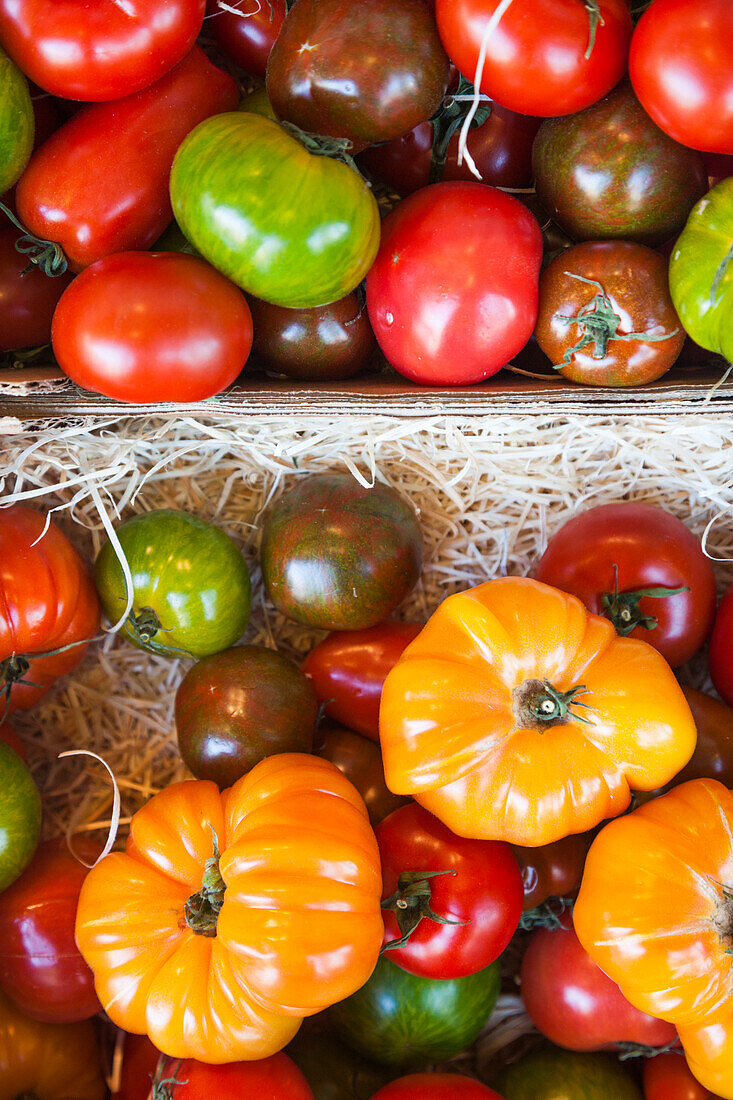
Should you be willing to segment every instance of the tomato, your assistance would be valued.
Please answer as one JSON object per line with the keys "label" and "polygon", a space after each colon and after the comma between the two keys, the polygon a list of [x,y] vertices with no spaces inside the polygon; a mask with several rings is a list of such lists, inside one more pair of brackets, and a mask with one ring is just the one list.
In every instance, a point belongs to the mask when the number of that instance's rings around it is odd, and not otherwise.
{"label": "tomato", "polygon": [[[0,953],[0,988],[28,1015],[37,1020],[60,1023],[70,1023],[89,1018],[99,1012],[101,1007],[94,991],[93,975],[74,945],[74,928],[79,893],[88,869],[72,854],[63,840],[52,840],[41,844],[23,874],[8,888],[0,894],[0,924],[3,929],[3,941]],[[76,838],[74,848],[90,863],[99,855],[99,846]]]}
{"label": "tomato", "polygon": [[144,88],[161,77],[183,58],[193,45],[203,21],[204,0],[166,0],[163,14],[153,0],[127,0],[124,8],[116,4],[88,4],[81,0],[0,0],[0,37],[9,53],[26,74],[42,88],[64,99],[91,101],[115,100]]}
{"label": "tomato", "polygon": [[357,5],[348,0],[301,0],[290,10],[270,54],[267,69],[267,92],[277,115],[307,132],[349,140],[351,152],[401,136],[436,112],[447,87],[450,69],[433,17],[422,0],[361,0]]}
{"label": "tomato", "polygon": [[385,680],[380,712],[380,737],[388,786],[396,793],[409,794],[460,836],[537,846],[586,830],[623,811],[630,803],[630,788],[656,789],[688,762],[695,745],[695,726],[683,695],[666,661],[650,646],[635,639],[617,637],[610,622],[588,613],[579,600],[528,578],[499,578],[445,599]]}
{"label": "tomato", "polygon": [[114,252],[146,249],[157,239],[172,218],[168,181],[174,154],[187,133],[207,116],[235,107],[239,92],[233,79],[211,64],[199,47],[194,47],[182,61],[153,85],[117,101],[83,107],[35,152],[17,187],[17,207],[20,219],[35,236],[59,243],[72,269],[77,271]]}
{"label": "tomato", "polygon": [[392,794],[386,785],[380,749],[373,741],[343,728],[320,728],[317,737],[317,754],[333,763],[357,789],[364,800],[372,825],[376,825],[395,810],[410,801],[402,796]]}
{"label": "tomato", "polygon": [[576,595],[592,613],[605,616],[622,636],[628,635],[649,642],[675,668],[689,659],[703,644],[711,630],[715,611],[715,578],[711,562],[703,552],[700,542],[681,521],[654,504],[642,502],[624,502],[593,507],[570,520],[553,535],[535,571],[536,579]]}
{"label": "tomato", "polygon": [[521,964],[521,995],[530,1018],[543,1035],[557,1045],[571,1050],[590,1051],[615,1048],[616,1044],[629,1043],[647,1047],[663,1047],[675,1041],[677,1034],[673,1026],[637,1010],[626,1000],[618,986],[600,970],[580,944],[567,914],[562,915],[559,928],[539,928],[532,935]]}
{"label": "tomato", "polygon": [[[133,584],[133,605],[121,632],[136,645],[162,655],[186,653],[198,659],[228,648],[239,639],[249,620],[251,597],[250,581],[246,564],[235,542],[219,528],[185,512],[166,509],[136,516],[121,525],[116,533],[131,571]],[[95,562],[95,579],[106,616],[115,624],[124,611],[127,597],[124,574],[111,543],[106,541]]]}
{"label": "tomato", "polygon": [[[715,779],[697,779],[683,784],[605,826],[593,842],[586,863],[582,884],[574,910],[574,925],[580,941],[597,965],[618,985],[629,1001],[642,1011],[681,1026],[695,1027],[733,1013],[730,943],[731,911],[731,868],[733,864],[733,795]],[[686,1047],[682,1029],[679,1036]]]}
{"label": "tomato", "polygon": [[318,699],[328,716],[365,736],[377,741],[379,736],[379,707],[384,680],[407,646],[421,632],[422,624],[385,621],[361,630],[333,632],[313,648],[304,661],[302,667],[312,684]]}
{"label": "tomato", "polygon": [[282,754],[265,759],[223,795],[211,781],[174,783],[153,797],[132,819],[125,853],[112,853],[90,870],[82,889],[76,923],[77,945],[94,972],[97,992],[110,1019],[125,1030],[148,1034],[155,1046],[172,1058],[193,1058],[213,1064],[261,1059],[281,1050],[297,1031],[302,1019],[347,996],[364,983],[375,965],[383,934],[378,850],[361,797],[334,766],[314,756]]}
{"label": "tomato", "polygon": [[624,241],[581,243],[564,251],[547,265],[541,277],[539,311],[535,334],[538,344],[563,377],[582,384],[613,386],[640,385],[658,379],[671,367],[680,354],[686,335],[680,324],[669,294],[666,260],[647,246]]}
{"label": "tomato", "polygon": [[249,299],[255,330],[253,356],[266,369],[300,380],[319,381],[343,380],[359,373],[374,356],[376,345],[364,302],[355,291],[336,302],[313,309],[290,309],[272,305],[253,298]]}
{"label": "tomato", "polygon": [[273,304],[287,307],[308,308],[327,304],[345,296],[359,284],[373,262],[379,245],[380,225],[377,203],[367,183],[347,165],[325,156],[314,155],[273,120],[247,111],[221,115],[198,126],[179,147],[169,181],[174,214],[184,233],[205,258],[247,292]]}
{"label": "tomato", "polygon": [[670,1052],[644,1060],[643,1081],[645,1100],[719,1100],[694,1078],[680,1052]]}
{"label": "tomato", "polygon": [[93,582],[81,558],[57,526],[40,513],[20,504],[0,510],[0,694],[8,712],[34,705],[57,678],[76,667],[99,626],[99,605]]}
{"label": "tomato", "polygon": [[122,1058],[117,1091],[112,1091],[112,1100],[150,1100],[151,1084],[161,1060],[161,1055],[146,1036],[132,1035],[117,1031],[117,1043],[121,1042]]}
{"label": "tomato", "polygon": [[52,317],[59,298],[71,281],[71,273],[51,279],[29,262],[28,256],[16,251],[15,244],[19,237],[19,231],[13,228],[0,229],[0,352],[4,351],[38,346],[50,343]]}
{"label": "tomato", "polygon": [[313,1094],[303,1074],[290,1058],[281,1052],[254,1062],[236,1062],[213,1066],[191,1059],[169,1060],[160,1068],[159,1077],[161,1083],[166,1081],[166,1097],[172,1100],[229,1100],[240,1100],[244,1096],[256,1097],[260,1100],[313,1100]]}
{"label": "tomato", "polygon": [[682,689],[691,711],[697,730],[697,742],[695,752],[686,766],[674,777],[672,784],[676,786],[691,779],[704,778],[717,779],[729,788],[733,788],[733,710],[723,702],[694,688],[684,685]]}
{"label": "tomato", "polygon": [[392,813],[376,829],[382,864],[385,933],[383,951],[389,950],[389,960],[411,973],[428,978],[450,979],[464,977],[487,967],[505,950],[516,929],[521,915],[524,890],[520,871],[509,845],[498,842],[459,838],[415,802]]}
{"label": "tomato", "polygon": [[727,1100],[733,1095],[733,1074],[731,1070],[730,1050],[733,1039],[733,1019],[730,1012],[720,1020],[706,1024],[681,1026],[679,1030],[683,1045],[688,1068],[694,1079],[705,1089],[716,1095],[708,1097],[708,1092],[702,1092],[706,1100],[716,1100],[718,1094]]}
{"label": "tomato", "polygon": [[449,56],[464,76],[474,81],[482,45],[487,50],[479,87],[493,100],[514,111],[544,117],[574,114],[598,100],[613,88],[624,75],[632,32],[631,18],[625,0],[598,0],[596,20],[591,14],[589,5],[573,0],[517,0],[504,10],[499,22],[487,37],[489,22],[500,6],[499,0],[436,0],[436,14],[440,35]]}
{"label": "tomato", "polygon": [[493,1010],[500,982],[498,962],[470,976],[444,980],[419,977],[408,973],[385,958],[381,958],[368,981],[355,994],[329,1009],[329,1018],[337,1034],[357,1051],[385,1065],[409,1068],[446,1060],[464,1051],[475,1041]]}
{"label": "tomato", "polygon": [[0,865],[0,892],[10,886],[20,875],[32,859],[39,838],[41,819],[41,803],[39,793],[30,771],[15,751],[2,740],[0,744]]}
{"label": "tomato", "polygon": [[13,185],[26,167],[32,151],[34,135],[34,118],[28,83],[24,75],[0,47],[0,194]]}
{"label": "tomato", "polygon": [[694,341],[706,349],[723,355],[729,361],[733,359],[733,269],[731,262],[731,240],[733,236],[733,176],[717,184],[693,209],[681,234],[675,244],[670,261],[669,276],[671,295],[682,324]]}
{"label": "tomato", "polygon": [[731,656],[733,643],[733,588],[729,588],[722,600],[716,615],[710,644],[709,657],[710,674],[716,689],[721,696],[729,705],[733,705],[733,660]]}
{"label": "tomato", "polygon": [[511,1065],[500,1074],[496,1083],[505,1100],[642,1100],[641,1092],[616,1058],[608,1054],[571,1052],[549,1046],[527,1055]]}
{"label": "tomato", "polygon": [[54,354],[63,371],[81,387],[126,402],[190,402],[204,400],[222,391],[236,379],[247,360],[252,343],[252,317],[244,295],[209,264],[196,257],[176,252],[122,252],[105,257],[86,269],[63,294],[53,318],[52,337]]}
{"label": "tomato", "polygon": [[528,911],[539,906],[549,898],[565,898],[574,896],[579,888],[590,839],[587,834],[573,834],[551,844],[532,848],[512,845],[513,852],[522,874],[524,889],[523,910]]}
{"label": "tomato", "polygon": [[644,108],[659,126],[675,140],[686,146],[727,154],[733,153],[733,77],[727,45],[733,38],[733,11],[727,0],[655,0],[652,8],[643,15],[634,33],[629,61],[631,80]]}
{"label": "tomato", "polygon": [[630,240],[649,245],[662,244],[681,230],[691,209],[707,190],[707,172],[701,154],[680,146],[660,130],[647,115],[626,82],[598,103],[571,117],[547,120],[540,129],[532,149],[537,193],[552,218],[575,240]]}
{"label": "tomato", "polygon": [[280,31],[286,15],[286,0],[235,0],[231,3],[226,0],[226,7],[217,0],[207,0],[207,13],[206,28],[213,36],[223,53],[246,71],[261,78],[265,78],[268,57]]}
{"label": "tomato", "polygon": [[372,1100],[504,1100],[496,1092],[472,1078],[453,1073],[424,1073],[404,1077],[386,1086],[373,1096]]}
{"label": "tomato", "polygon": [[425,188],[399,203],[384,221],[380,251],[367,279],[367,298],[370,320],[380,347],[394,368],[413,381],[430,385],[463,385],[481,381],[502,369],[530,338],[537,316],[539,270],[542,257],[542,235],[536,220],[516,198],[480,183],[448,182]]}
{"label": "tomato", "polygon": [[0,740],[13,749],[23,762],[27,763],[27,757],[23,743],[10,722],[3,722],[0,726]]}
{"label": "tomato", "polygon": [[65,1025],[38,1022],[24,1015],[4,994],[0,993],[0,1100],[21,1100],[25,1097],[41,1100],[103,1100],[108,1094],[102,1073],[100,1052],[91,1020]]}
{"label": "tomato", "polygon": [[222,788],[231,786],[258,762],[276,752],[311,752],[319,706],[308,680],[294,663],[277,652],[260,646],[240,646],[206,657],[191,668],[179,685],[175,699],[175,718],[179,749],[184,762],[198,779],[210,779]]}
{"label": "tomato", "polygon": [[[370,1100],[377,1089],[394,1077],[394,1072],[365,1058],[342,1043],[328,1031],[315,1032],[307,1029],[308,1020],[287,1048],[286,1052],[296,1063],[302,1071],[314,1093],[315,1100]],[[318,1018],[314,1018],[314,1025],[318,1023]]]}
{"label": "tomato", "polygon": [[422,565],[422,532],[410,501],[393,489],[378,482],[371,489],[360,486],[350,474],[323,473],[304,477],[269,509],[262,528],[261,565],[266,592],[279,611],[298,622],[328,630],[359,630],[372,626],[394,611],[418,581]]}

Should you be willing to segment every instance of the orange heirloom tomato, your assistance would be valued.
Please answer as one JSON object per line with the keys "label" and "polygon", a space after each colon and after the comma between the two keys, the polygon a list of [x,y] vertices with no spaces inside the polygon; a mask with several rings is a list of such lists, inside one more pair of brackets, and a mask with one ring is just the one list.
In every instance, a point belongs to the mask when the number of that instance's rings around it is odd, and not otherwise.
{"label": "orange heirloom tomato", "polygon": [[[574,914],[574,924],[581,943],[599,967],[618,984],[629,1001],[643,1011],[676,1024],[684,1046],[683,1027],[704,1025],[733,1016],[733,851],[733,794],[716,780],[696,779],[683,784],[605,827],[591,845]],[[728,1047],[728,1059],[733,1082],[733,1057]]]}
{"label": "orange heirloom tomato", "polygon": [[720,1097],[730,1100],[733,1096],[733,1017],[733,1009],[724,1019],[706,1026],[689,1025],[678,1029],[689,1068],[696,1079],[707,1089],[715,1094],[710,1100]]}
{"label": "orange heirloom tomato", "polygon": [[158,1049],[169,1056],[216,1063],[264,1058],[280,1050],[294,1035],[303,1019],[359,990],[375,967],[382,938],[380,857],[363,801],[355,789],[331,762],[303,754],[280,754],[265,759],[223,794],[210,780],[176,783],[153,797],[132,819],[126,853],[112,853],[88,873],[81,893],[76,924],[77,945],[94,973],[97,994],[112,1021],[129,1032],[147,1034]]}
{"label": "orange heirloom tomato", "polygon": [[695,747],[695,727],[685,698],[665,660],[648,643],[618,636],[609,621],[589,613],[578,599],[529,578],[501,578],[446,599],[386,678],[380,713],[380,732],[387,783],[392,792],[410,795],[460,836],[502,840],[525,846],[545,845],[572,833],[585,831],[628,807],[631,788],[648,791],[668,781],[689,759]]}
{"label": "orange heirloom tomato", "polygon": [[69,1024],[50,1024],[32,1020],[19,1010],[4,994],[0,993],[0,1100],[21,1100],[26,1097],[42,1100],[103,1100],[107,1094],[95,1032],[91,1021]]}

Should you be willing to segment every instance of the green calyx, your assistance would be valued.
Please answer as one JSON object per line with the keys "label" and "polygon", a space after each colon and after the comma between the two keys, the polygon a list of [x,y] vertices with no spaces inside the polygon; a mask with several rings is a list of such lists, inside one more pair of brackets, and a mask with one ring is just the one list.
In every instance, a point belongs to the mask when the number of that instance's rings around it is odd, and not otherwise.
{"label": "green calyx", "polygon": [[571,718],[590,725],[590,720],[577,712],[577,708],[591,709],[587,703],[581,702],[579,696],[586,694],[588,690],[585,685],[578,685],[565,692],[558,691],[549,681],[527,680],[514,689],[513,697],[515,722],[522,728],[532,728],[542,732],[547,728],[568,723]]}
{"label": "green calyx", "polygon": [[522,913],[518,926],[518,930],[529,931],[542,927],[552,929],[558,929],[565,926],[561,918],[567,912],[571,912],[574,905],[574,898],[567,896],[549,897],[539,905]]}
{"label": "green calyx", "polygon": [[328,157],[338,160],[347,165],[360,175],[362,175],[351,154],[353,143],[348,139],[316,134],[303,130],[293,123],[286,121],[281,121],[279,125],[300,142],[311,155]]}
{"label": "green calyx", "polygon": [[187,1080],[178,1079],[176,1075],[180,1069],[181,1060],[177,1061],[172,1071],[173,1076],[166,1078],[162,1077],[164,1061],[165,1060],[161,1059],[155,1076],[152,1081],[152,1093],[151,1100],[172,1100],[174,1093],[173,1091],[176,1086],[183,1086],[189,1083]]}
{"label": "green calyx", "polygon": [[[436,183],[442,180],[450,141],[463,125],[470,112],[475,91],[473,84],[461,75],[456,91],[447,95],[439,108],[430,120],[433,130],[433,142],[429,182]],[[479,127],[490,118],[492,107],[488,99],[481,103],[471,121],[471,130]]]}
{"label": "green calyx", "polygon": [[639,605],[641,598],[650,598],[659,599],[677,595],[690,590],[688,585],[676,588],[654,587],[623,592],[618,592],[618,567],[614,563],[615,579],[615,587],[612,593],[603,594],[601,598],[602,613],[613,625],[619,635],[625,638],[638,626],[651,631],[658,626],[658,618],[642,611]]}
{"label": "green calyx", "polygon": [[15,248],[19,253],[28,257],[30,265],[35,265],[49,277],[56,277],[65,273],[68,267],[68,261],[59,244],[34,236],[26,228],[13,214],[7,207],[0,203],[0,209],[21,232],[22,236],[15,242]]}
{"label": "green calyx", "polygon": [[223,906],[226,886],[220,874],[219,865],[220,854],[217,835],[212,826],[213,842],[213,855],[206,861],[200,890],[189,897],[184,905],[184,914],[187,925],[195,934],[212,938],[216,936],[218,916]]}
{"label": "green calyx", "polygon": [[387,951],[405,946],[408,942],[410,937],[424,918],[443,925],[464,926],[472,922],[452,920],[441,916],[433,911],[430,904],[432,894],[430,879],[445,875],[456,875],[456,870],[424,872],[402,872],[398,879],[398,888],[396,892],[381,903],[381,908],[394,912],[399,931],[400,937],[383,945],[380,951],[380,955]]}
{"label": "green calyx", "polygon": [[163,629],[159,618],[156,612],[150,607],[144,607],[136,614],[131,614],[128,619],[129,626],[135,638],[143,644],[148,645],[151,643],[157,633]]}
{"label": "green calyx", "polygon": [[583,0],[583,2],[588,14],[589,26],[589,40],[585,55],[586,60],[590,59],[592,53],[594,49],[598,25],[606,25],[600,12],[599,0]]}

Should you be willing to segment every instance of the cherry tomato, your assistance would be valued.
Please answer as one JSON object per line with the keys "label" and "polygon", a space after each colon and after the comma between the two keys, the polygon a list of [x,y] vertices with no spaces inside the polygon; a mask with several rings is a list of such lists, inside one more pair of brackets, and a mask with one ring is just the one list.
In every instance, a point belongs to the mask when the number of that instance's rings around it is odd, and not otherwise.
{"label": "cherry tomato", "polygon": [[280,1053],[257,1061],[209,1065],[190,1059],[180,1060],[168,1059],[159,1070],[160,1082],[166,1082],[166,1096],[173,1100],[240,1100],[244,1097],[255,1097],[259,1100],[314,1100],[312,1092],[300,1070],[287,1055]]}
{"label": "cherry tomato", "polygon": [[585,860],[590,843],[589,833],[570,835],[553,843],[533,848],[512,845],[512,850],[521,870],[524,887],[524,898],[523,907],[525,911],[535,908],[551,897],[570,897],[576,895],[580,887]]}
{"label": "cherry tomato", "polygon": [[0,230],[0,351],[19,349],[44,345],[50,342],[52,317],[60,296],[74,277],[69,273],[51,279],[36,266],[29,263],[28,257],[18,252],[14,246],[20,235],[16,228],[5,228]]}
{"label": "cherry tomato", "polygon": [[191,48],[202,25],[205,0],[149,0],[127,0],[123,3],[89,3],[84,0],[0,0],[0,37],[6,50],[26,74],[41,87],[62,98],[95,101],[118,99],[150,85],[178,63]]}
{"label": "cherry tomato", "polygon": [[227,0],[225,7],[216,0],[207,0],[206,31],[212,34],[224,54],[247,72],[264,79],[269,55],[278,36],[286,15],[286,0]]}
{"label": "cherry tomato", "polygon": [[424,809],[413,803],[391,813],[375,830],[382,860],[383,898],[391,901],[386,909],[384,899],[385,945],[403,939],[403,946],[389,947],[388,958],[409,973],[425,978],[452,979],[471,975],[491,964],[505,948],[517,927],[523,903],[522,877],[510,846],[501,842],[460,838]]}
{"label": "cherry tomato", "polygon": [[429,186],[401,201],[382,223],[382,241],[377,258],[367,277],[367,299],[370,319],[379,345],[394,369],[412,380],[429,385],[463,385],[481,381],[504,367],[529,339],[537,317],[538,279],[543,250],[542,235],[537,221],[515,197],[480,183],[449,182]]}
{"label": "cherry tomato", "polygon": [[[552,537],[535,573],[536,579],[579,597],[591,612],[606,616],[621,634],[641,638],[655,647],[674,668],[689,659],[702,645],[710,631],[715,613],[715,579],[711,562],[705,557],[699,541],[679,519],[649,503],[621,503],[594,507],[573,518]],[[688,589],[672,595],[663,593],[683,588]]]}
{"label": "cherry tomato", "polygon": [[245,363],[252,344],[251,313],[242,292],[201,258],[181,253],[128,252],[104,257],[77,277],[59,301],[52,324],[53,351],[63,371],[80,386],[126,402],[199,401],[220,392],[235,380]]}
{"label": "cherry tomato", "polygon": [[716,690],[725,702],[733,707],[733,586],[726,591],[718,609],[710,642],[709,657],[710,674]]}
{"label": "cherry tomato", "polygon": [[681,1052],[672,1051],[645,1060],[643,1071],[643,1084],[645,1100],[720,1100],[693,1077]]}
{"label": "cherry tomato", "polygon": [[355,631],[338,631],[330,634],[309,653],[302,666],[328,716],[357,732],[376,741],[379,737],[379,707],[384,680],[407,646],[418,634],[422,628],[421,624],[384,621],[366,629]]}
{"label": "cherry tomato", "polygon": [[403,1077],[385,1086],[374,1095],[370,1100],[504,1100],[499,1094],[487,1086],[472,1078],[450,1073],[420,1073]]}
{"label": "cherry tomato", "polygon": [[620,1041],[646,1046],[661,1047],[675,1041],[677,1034],[674,1026],[641,1012],[629,1003],[617,985],[601,971],[582,947],[572,927],[569,914],[562,914],[560,928],[540,928],[533,933],[521,965],[521,993],[527,1011],[538,1030],[555,1044],[570,1050],[589,1051],[612,1049]]}

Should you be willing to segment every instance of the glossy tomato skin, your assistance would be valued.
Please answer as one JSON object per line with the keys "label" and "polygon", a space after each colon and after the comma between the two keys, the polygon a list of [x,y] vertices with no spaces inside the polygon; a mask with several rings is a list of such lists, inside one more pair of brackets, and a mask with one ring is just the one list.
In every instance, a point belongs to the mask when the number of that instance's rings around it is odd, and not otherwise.
{"label": "glossy tomato skin", "polygon": [[63,99],[90,101],[115,100],[140,90],[155,82],[183,58],[193,45],[202,24],[205,0],[166,0],[163,13],[152,0],[133,0],[123,8],[115,4],[88,4],[80,0],[61,0],[50,4],[41,0],[3,0],[0,4],[0,36],[7,50],[24,72],[42,88]]}
{"label": "glossy tomato skin", "polygon": [[304,660],[302,668],[311,681],[318,699],[328,716],[363,735],[377,741],[379,737],[379,707],[384,679],[411,641],[419,634],[423,624],[386,621],[362,630],[334,632],[315,646]]}
{"label": "glossy tomato skin", "polygon": [[645,1100],[721,1100],[694,1078],[686,1063],[683,1053],[672,1051],[644,1060],[643,1083]]}
{"label": "glossy tomato skin", "polygon": [[371,488],[360,487],[351,474],[325,474],[305,476],[273,505],[265,517],[260,555],[264,582],[268,595],[280,612],[297,622],[327,630],[360,630],[373,625],[391,613],[412,590],[420,575],[423,549],[422,535],[415,511],[409,501],[391,487],[378,483]]}
{"label": "glossy tomato skin", "polygon": [[650,629],[641,624],[634,626],[630,636],[643,639],[659,651],[674,668],[684,663],[702,646],[710,631],[715,613],[715,579],[711,562],[705,556],[698,540],[681,521],[657,506],[642,501],[594,507],[573,518],[552,537],[535,571],[536,579],[577,596],[591,612],[605,616],[614,621],[613,615],[604,608],[604,596],[612,596],[616,585],[615,565],[618,570],[618,590],[619,594],[657,587],[672,589],[688,587],[688,591],[660,598],[642,597],[638,604],[640,615],[656,617],[658,624]]}
{"label": "glossy tomato skin", "polygon": [[558,1046],[577,1051],[593,1051],[614,1048],[616,1043],[625,1042],[651,1047],[663,1047],[675,1041],[677,1033],[673,1025],[647,1015],[631,1005],[614,982],[600,970],[580,944],[567,914],[562,914],[560,928],[539,928],[533,934],[523,957],[521,969],[521,994],[529,1016],[542,1034]]}
{"label": "glossy tomato skin", "polygon": [[[405,946],[388,950],[389,960],[411,973],[427,978],[454,979],[475,973],[491,964],[504,951],[516,929],[521,915],[524,893],[521,874],[510,845],[500,842],[465,839],[457,836],[419,805],[413,803],[395,811],[375,829],[382,862],[383,901],[400,891],[399,879],[403,873],[444,872],[426,880],[429,885],[429,907],[436,915],[458,923],[440,924],[425,914],[411,933]],[[384,910],[385,944],[401,938],[395,911]]]}
{"label": "glossy tomato skin", "polygon": [[718,693],[725,702],[733,707],[733,588],[730,588],[724,595],[716,614],[710,643],[709,658],[709,666],[711,678]]}
{"label": "glossy tomato skin", "polygon": [[494,1007],[500,980],[498,963],[467,977],[451,980],[429,979],[411,975],[382,956],[369,979],[355,994],[329,1009],[329,1019],[337,1035],[356,1050],[382,1064],[407,1068],[416,1068],[453,1057],[468,1048],[476,1039]]}
{"label": "glossy tomato skin", "polygon": [[[70,1023],[86,1019],[102,1010],[94,990],[93,975],[74,944],[74,929],[79,893],[88,869],[68,848],[64,840],[51,840],[41,844],[23,874],[7,889],[0,893],[0,923],[3,928],[3,942],[0,951],[0,988],[31,1018],[52,1023]],[[93,842],[77,838],[74,842],[75,851],[90,864],[98,857],[101,847]]]}
{"label": "glossy tomato skin", "polygon": [[438,36],[434,18],[422,0],[361,0],[357,5],[348,0],[300,0],[288,14],[270,54],[267,69],[267,91],[277,115],[305,131],[350,140],[352,153],[376,142],[394,139],[430,117],[439,106],[449,80],[449,63]]}
{"label": "glossy tomato skin", "polygon": [[642,1100],[641,1091],[616,1057],[602,1053],[587,1053],[566,1051],[549,1045],[545,1048],[525,1056],[510,1066],[499,1075],[496,1084],[505,1100]]}
{"label": "glossy tomato skin", "polygon": [[387,1085],[373,1096],[371,1100],[504,1100],[494,1090],[474,1079],[459,1074],[445,1073],[413,1074],[399,1079]]}
{"label": "glossy tomato skin", "polygon": [[629,62],[631,80],[642,104],[658,126],[680,143],[690,147],[726,154],[733,154],[733,83],[728,46],[733,38],[733,10],[727,0],[701,0],[693,5],[683,0],[655,0],[654,7],[642,16],[633,37]]}
{"label": "glossy tomato skin", "polygon": [[[673,365],[680,353],[686,337],[670,297],[665,258],[646,246],[626,241],[584,242],[564,251],[547,265],[541,276],[539,310],[535,334],[538,344],[564,378],[584,384],[612,386],[634,386],[657,380]],[[604,310],[610,311],[612,317],[601,327]],[[595,318],[589,325],[583,321],[584,313]],[[632,333],[643,335],[632,339],[622,338]],[[580,279],[593,280],[590,285]]]}
{"label": "glossy tomato skin", "polygon": [[409,799],[394,794],[387,788],[379,746],[365,737],[346,729],[337,727],[318,730],[316,750],[318,755],[331,761],[357,789],[364,800],[372,825],[376,825],[399,807],[408,803]]}
{"label": "glossy tomato skin", "polygon": [[[531,12],[520,4],[508,7],[486,42],[487,48],[480,89],[497,102],[512,110],[531,115],[551,117],[573,114],[595,102],[612,89],[624,75],[632,32],[631,18],[625,0],[600,0],[600,18],[593,49],[588,57],[590,26],[587,8],[570,0],[533,0]],[[479,54],[490,18],[499,6],[498,0],[436,0],[436,15],[440,35],[449,56],[464,76],[474,82]]]}
{"label": "glossy tomato skin", "polygon": [[40,346],[50,342],[52,317],[60,296],[73,279],[69,273],[49,279],[36,265],[29,265],[28,257],[16,251],[15,244],[20,234],[15,227],[0,229],[0,351]]}
{"label": "glossy tomato skin", "polygon": [[41,820],[41,802],[38,789],[28,768],[15,751],[6,742],[0,742],[0,790],[2,794],[0,801],[0,892],[5,890],[20,876],[31,860],[39,839]]}
{"label": "glossy tomato skin", "polygon": [[175,152],[189,131],[208,116],[231,109],[238,103],[239,92],[233,78],[212,65],[197,45],[182,60],[156,83],[122,99],[82,108],[35,152],[17,187],[17,206],[21,221],[37,236],[60,244],[73,270],[77,271],[112,253],[149,248],[172,219],[168,181]]}
{"label": "glossy tomato skin", "polygon": [[630,86],[624,83],[595,105],[571,117],[550,119],[541,126],[532,149],[537,193],[550,215],[574,240],[629,240],[649,245],[662,244],[681,230],[692,207],[707,191],[707,173],[701,155],[674,142],[653,123],[639,103]]}
{"label": "glossy tomato skin", "polygon": [[447,182],[425,188],[399,203],[383,222],[380,251],[367,279],[367,298],[370,320],[380,347],[394,368],[413,381],[429,385],[466,385],[486,379],[505,366],[530,338],[537,316],[539,272],[543,248],[540,226],[526,208],[510,195],[479,183]]}
{"label": "glossy tomato skin", "polygon": [[590,843],[590,834],[572,834],[553,843],[533,848],[511,845],[522,875],[524,890],[523,910],[527,911],[540,905],[550,897],[574,897],[580,886],[585,859]]}
{"label": "glossy tomato skin", "polygon": [[252,319],[247,301],[239,289],[202,259],[179,252],[119,252],[97,261],[78,276],[59,301],[53,318],[52,339],[54,354],[63,371],[81,387],[121,401],[134,403],[202,401],[219,393],[238,378],[252,346]]}
{"label": "glossy tomato skin", "polygon": [[265,78],[268,57],[280,31],[286,15],[286,0],[239,0],[227,4],[228,9],[234,8],[243,14],[237,14],[220,6],[218,0],[207,0],[207,32],[212,34],[222,51],[233,61],[248,72],[263,79]]}
{"label": "glossy tomato skin", "polygon": [[13,185],[24,170],[31,155],[34,137],[34,117],[27,78],[0,47],[0,194]]}
{"label": "glossy tomato skin", "polygon": [[151,1084],[162,1057],[160,1053],[145,1035],[132,1035],[125,1032],[117,1031],[117,1042],[122,1041],[122,1062],[118,1090],[111,1093],[111,1100],[150,1100]]}
{"label": "glossy tomato skin", "polygon": [[718,699],[694,688],[684,685],[682,689],[691,711],[697,730],[697,742],[695,751],[689,762],[675,777],[671,785],[677,785],[691,779],[710,778],[720,781],[728,788],[733,788],[733,709]]}
{"label": "glossy tomato skin", "polygon": [[308,680],[294,663],[274,650],[259,646],[238,646],[204,658],[192,667],[180,683],[175,698],[175,718],[179,750],[184,761],[196,778],[213,780],[221,788],[229,787],[267,755],[284,752],[311,752],[319,705]]}
{"label": "glossy tomato skin", "polygon": [[209,119],[190,134],[178,149],[169,181],[175,218],[189,240],[211,263],[249,293],[276,305],[297,308],[311,308],[331,303],[354,290],[370,267],[378,248],[380,232],[379,212],[374,196],[365,181],[347,165],[328,157],[312,155],[273,119],[244,110]]}
{"label": "glossy tomato skin", "polygon": [[311,309],[289,309],[269,304],[253,297],[248,299],[253,318],[254,330],[253,356],[268,369],[298,380],[326,381],[350,378],[365,367],[376,351],[376,344],[364,302],[355,291],[343,298],[327,305]]}
{"label": "glossy tomato skin", "polygon": [[246,1096],[256,1097],[260,1100],[313,1100],[313,1094],[303,1074],[291,1059],[284,1053],[278,1053],[266,1058],[252,1062],[236,1062],[219,1065],[210,1065],[191,1059],[177,1060],[169,1059],[160,1069],[161,1079],[168,1082],[170,1100],[232,1100],[238,1100]]}

